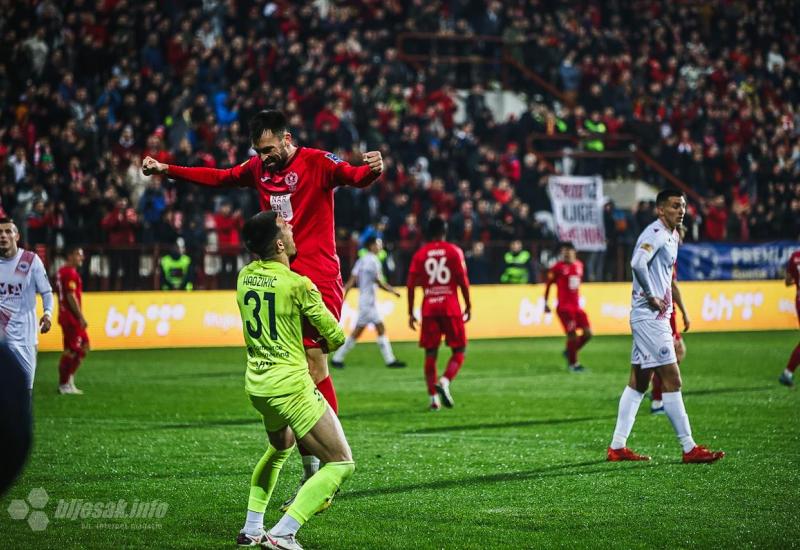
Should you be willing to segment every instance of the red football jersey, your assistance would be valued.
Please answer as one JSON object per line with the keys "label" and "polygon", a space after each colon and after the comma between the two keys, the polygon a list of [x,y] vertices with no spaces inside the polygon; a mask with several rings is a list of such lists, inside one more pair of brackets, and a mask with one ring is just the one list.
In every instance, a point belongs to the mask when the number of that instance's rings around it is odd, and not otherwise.
{"label": "red football jersey", "polygon": [[265,170],[259,157],[255,156],[235,167],[224,170],[169,166],[169,176],[212,186],[227,186],[252,187],[257,189],[262,210],[274,210],[292,225],[294,238],[298,253],[291,265],[292,270],[315,281],[328,281],[337,279],[340,275],[340,266],[335,244],[334,211],[334,188],[339,185],[349,185],[363,187],[373,182],[379,176],[370,171],[368,166],[353,167],[329,152],[299,146],[295,154],[283,169],[274,173]]}
{"label": "red football jersey", "polygon": [[579,290],[584,271],[583,263],[579,260],[570,264],[562,261],[555,263],[548,272],[548,285],[554,282],[557,286],[558,309],[579,309]]}
{"label": "red football jersey", "polygon": [[787,263],[786,269],[790,277],[796,286],[797,290],[798,299],[800,299],[800,250],[793,253]]}
{"label": "red football jersey", "polygon": [[74,294],[78,305],[82,306],[82,281],[80,276],[75,268],[67,265],[65,265],[58,270],[57,275],[57,289],[59,297],[59,322],[67,321],[68,322],[77,322],[78,320],[71,311],[67,303],[67,295],[70,293]]}
{"label": "red football jersey", "polygon": [[469,285],[463,251],[456,245],[443,241],[433,241],[425,244],[416,252],[411,261],[408,275],[407,286],[411,293],[416,286],[422,286],[424,290],[424,296],[422,308],[422,316],[461,316],[462,312],[457,293],[457,288]]}

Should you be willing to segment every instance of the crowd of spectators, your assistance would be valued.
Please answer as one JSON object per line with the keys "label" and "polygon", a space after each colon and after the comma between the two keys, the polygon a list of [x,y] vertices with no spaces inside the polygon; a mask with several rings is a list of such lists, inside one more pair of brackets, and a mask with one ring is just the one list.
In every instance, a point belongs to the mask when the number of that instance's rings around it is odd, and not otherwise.
{"label": "crowd of spectators", "polygon": [[[541,213],[551,210],[544,183],[554,167],[534,151],[530,134],[634,133],[670,169],[704,198],[691,206],[699,237],[714,240],[796,238],[800,232],[800,104],[797,3],[787,0],[748,2],[575,2],[468,0],[326,2],[253,1],[0,0],[0,209],[18,220],[25,244],[59,248],[68,242],[123,247],[160,243],[169,248],[180,236],[193,255],[207,246],[238,248],[238,226],[258,206],[251,192],[236,190],[216,192],[140,173],[140,160],[146,155],[184,165],[227,167],[246,159],[249,151],[246,121],[264,107],[285,110],[297,143],[335,151],[345,159],[357,159],[361,150],[382,149],[387,169],[381,183],[365,190],[341,189],[336,192],[336,224],[342,242],[360,233],[378,231],[395,251],[418,245],[424,220],[435,212],[450,219],[451,238],[469,249],[483,249],[483,243],[551,239],[552,227]],[[483,96],[492,74],[465,76],[446,64],[405,64],[395,47],[397,34],[404,31],[491,35],[506,39],[513,56],[563,89],[570,101],[561,103],[543,97],[518,118],[495,120]],[[640,215],[609,206],[606,222],[611,244],[636,232]],[[456,121],[456,86],[470,85],[464,121]]]}

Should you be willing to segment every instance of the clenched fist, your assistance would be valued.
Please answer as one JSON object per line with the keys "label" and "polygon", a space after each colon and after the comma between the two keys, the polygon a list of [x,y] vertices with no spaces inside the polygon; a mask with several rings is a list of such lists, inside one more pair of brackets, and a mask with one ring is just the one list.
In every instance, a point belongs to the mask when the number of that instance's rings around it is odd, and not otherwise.
{"label": "clenched fist", "polygon": [[367,164],[372,172],[378,174],[382,174],[384,166],[383,165],[382,155],[380,151],[371,151],[363,154],[362,159],[365,164]]}
{"label": "clenched fist", "polygon": [[148,156],[143,159],[142,164],[142,171],[145,176],[150,176],[155,174],[159,174],[166,175],[168,170],[168,165],[164,163],[159,162],[155,159],[149,156]]}

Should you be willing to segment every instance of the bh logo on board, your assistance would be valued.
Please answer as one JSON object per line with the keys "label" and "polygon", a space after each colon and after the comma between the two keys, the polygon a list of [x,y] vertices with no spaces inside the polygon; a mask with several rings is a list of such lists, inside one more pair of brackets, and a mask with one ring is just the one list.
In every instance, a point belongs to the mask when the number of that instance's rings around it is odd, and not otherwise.
{"label": "bh logo on board", "polygon": [[155,323],[156,334],[163,337],[169,334],[172,321],[180,321],[186,317],[186,307],[182,304],[152,304],[143,313],[134,305],[129,305],[126,311],[117,310],[115,306],[110,307],[106,316],[105,329],[106,335],[111,338],[134,336],[142,336],[148,323]]}

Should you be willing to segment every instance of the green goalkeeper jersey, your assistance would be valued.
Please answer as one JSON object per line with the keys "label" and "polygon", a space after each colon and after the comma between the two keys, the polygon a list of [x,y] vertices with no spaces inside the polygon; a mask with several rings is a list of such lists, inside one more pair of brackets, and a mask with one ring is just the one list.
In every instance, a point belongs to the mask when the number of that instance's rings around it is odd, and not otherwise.
{"label": "green goalkeeper jersey", "polygon": [[325,306],[317,288],[308,278],[295,273],[279,261],[253,261],[239,272],[237,287],[237,301],[243,324],[243,330],[247,353],[246,391],[252,395],[270,397],[290,394],[303,389],[309,376],[302,334],[302,319],[306,318],[327,341],[330,351],[343,345],[345,337],[335,318]]}

